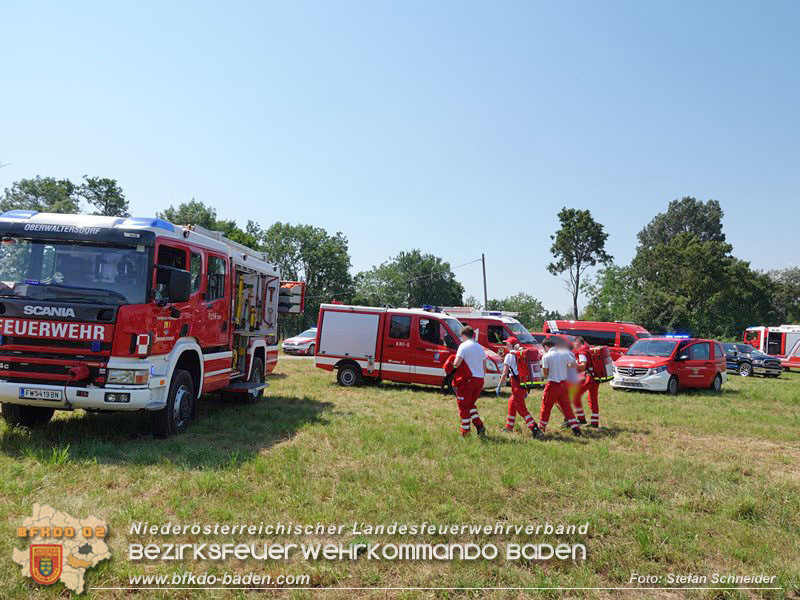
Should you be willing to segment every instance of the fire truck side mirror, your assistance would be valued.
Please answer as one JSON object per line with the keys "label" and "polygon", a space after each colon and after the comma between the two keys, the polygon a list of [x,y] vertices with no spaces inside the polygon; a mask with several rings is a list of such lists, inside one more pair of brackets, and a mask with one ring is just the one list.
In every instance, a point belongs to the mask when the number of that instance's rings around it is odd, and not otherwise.
{"label": "fire truck side mirror", "polygon": [[171,302],[178,303],[188,301],[191,293],[191,272],[183,270],[175,270],[170,272],[168,284],[168,295]]}
{"label": "fire truck side mirror", "polygon": [[157,281],[160,284],[165,284],[162,289],[164,290],[166,296],[165,300],[169,302],[178,303],[188,301],[191,293],[191,273],[188,271],[172,267],[161,265],[155,265],[158,270]]}

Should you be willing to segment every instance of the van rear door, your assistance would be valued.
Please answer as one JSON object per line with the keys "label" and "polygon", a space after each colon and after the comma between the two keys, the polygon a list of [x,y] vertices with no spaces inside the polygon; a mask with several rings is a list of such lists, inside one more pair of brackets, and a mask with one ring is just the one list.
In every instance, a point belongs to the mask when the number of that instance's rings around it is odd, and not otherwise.
{"label": "van rear door", "polygon": [[338,311],[327,309],[322,320],[317,355],[344,358],[351,358],[362,361],[378,361],[377,348],[380,318],[381,313],[366,312]]}

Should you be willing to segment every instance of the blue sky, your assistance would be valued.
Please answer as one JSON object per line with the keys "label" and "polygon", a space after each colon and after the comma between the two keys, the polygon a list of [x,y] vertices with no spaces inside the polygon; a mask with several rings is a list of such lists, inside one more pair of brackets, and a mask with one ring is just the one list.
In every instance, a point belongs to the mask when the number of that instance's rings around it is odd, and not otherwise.
{"label": "blue sky", "polygon": [[[567,309],[570,300],[560,279],[547,273],[550,241],[561,206],[589,208],[609,233],[608,249],[621,264],[633,257],[636,232],[672,199],[686,195],[719,199],[725,212],[725,230],[736,254],[758,268],[780,268],[799,263],[796,240],[800,211],[800,2],[681,2],[234,2],[3,2],[0,6],[0,86],[0,163],[0,187],[36,174],[80,179],[83,174],[115,177],[125,189],[134,214],[144,216],[192,197],[214,205],[221,217],[270,224],[276,220],[309,223],[348,235],[355,273],[414,246],[460,265],[486,253],[490,298],[528,291],[550,308]],[[479,264],[456,270],[468,293],[483,297]]]}

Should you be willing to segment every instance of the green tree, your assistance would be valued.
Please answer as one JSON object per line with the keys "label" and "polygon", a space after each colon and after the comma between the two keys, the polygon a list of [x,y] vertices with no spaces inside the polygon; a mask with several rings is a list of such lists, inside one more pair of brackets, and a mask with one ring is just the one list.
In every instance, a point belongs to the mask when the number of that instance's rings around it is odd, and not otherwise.
{"label": "green tree", "polygon": [[17,209],[31,210],[43,212],[78,214],[80,210],[76,186],[68,179],[59,179],[37,176],[31,179],[22,179],[13,183],[10,188],[6,188],[0,202],[0,212]]}
{"label": "green tree", "polygon": [[115,179],[108,178],[90,177],[84,175],[84,183],[78,187],[77,194],[88,202],[87,203],[95,208],[94,215],[125,217],[129,216],[129,204],[124,195],[123,191]]}
{"label": "green tree", "polygon": [[551,238],[554,242],[550,250],[556,260],[548,265],[548,269],[554,276],[567,272],[566,288],[571,294],[573,302],[573,313],[578,319],[578,296],[582,289],[582,276],[587,269],[600,263],[606,264],[614,258],[605,252],[605,244],[608,234],[604,232],[602,225],[594,220],[589,210],[569,209],[565,207],[558,214],[561,227]]}
{"label": "green tree", "polygon": [[586,320],[603,321],[630,320],[634,318],[635,299],[632,293],[633,285],[630,267],[624,266],[618,266],[612,263],[599,270],[593,281],[587,281],[585,290],[588,300],[581,317]]}
{"label": "green tree", "polygon": [[438,257],[431,254],[423,254],[418,248],[407,252],[402,252],[397,256],[369,270],[357,274],[355,278],[355,296],[357,302],[373,306],[389,305],[418,307],[427,304],[448,306],[461,305],[464,288],[455,278],[449,263]]}
{"label": "green tree", "polygon": [[177,207],[170,206],[162,212],[156,214],[158,217],[166,220],[172,223],[182,225],[199,225],[208,229],[216,230],[218,223],[216,209],[192,198],[189,202],[180,203]]}
{"label": "green tree", "polygon": [[477,310],[482,310],[482,303],[476,298],[472,295],[465,297],[462,304],[466,307],[471,307]]}
{"label": "green tree", "polygon": [[352,277],[349,270],[351,265],[347,239],[341,232],[331,235],[324,229],[308,225],[283,223],[277,222],[262,233],[263,249],[269,261],[279,266],[283,280],[297,280],[306,282],[306,302],[304,315],[289,316],[281,322],[283,335],[296,333],[301,329],[316,322],[320,304],[334,300],[349,301],[352,295]]}
{"label": "green tree", "polygon": [[531,331],[541,331],[545,317],[545,311],[541,302],[529,294],[520,292],[504,299],[493,299],[489,300],[487,310],[499,310],[518,313],[517,319]]}
{"label": "green tree", "polygon": [[682,232],[666,243],[661,243],[649,248],[640,248],[631,264],[632,285],[630,291],[634,302],[633,319],[652,331],[669,331],[686,332],[696,336],[723,337],[737,336],[749,324],[770,321],[773,313],[771,303],[775,283],[765,274],[753,271],[748,263],[732,256],[730,245],[721,241],[702,240],[693,233]]}
{"label": "green tree", "polygon": [[775,310],[777,322],[787,324],[800,322],[800,267],[796,266],[784,269],[770,271],[768,275],[775,285],[775,290],[773,296],[773,306]]}
{"label": "green tree", "polygon": [[256,250],[263,250],[263,244],[264,232],[258,224],[250,220],[244,230],[240,228],[234,220],[224,220],[218,219],[216,209],[200,201],[194,200],[180,204],[176,207],[172,206],[157,214],[158,217],[179,225],[197,225],[213,231],[217,231],[234,241]]}
{"label": "green tree", "polygon": [[645,248],[650,248],[660,244],[666,244],[679,233],[692,233],[697,236],[700,241],[711,241],[724,242],[726,238],[722,230],[722,219],[724,215],[719,202],[715,200],[703,202],[692,197],[687,196],[680,199],[675,199],[670,202],[666,211],[655,216],[638,234],[639,246]]}

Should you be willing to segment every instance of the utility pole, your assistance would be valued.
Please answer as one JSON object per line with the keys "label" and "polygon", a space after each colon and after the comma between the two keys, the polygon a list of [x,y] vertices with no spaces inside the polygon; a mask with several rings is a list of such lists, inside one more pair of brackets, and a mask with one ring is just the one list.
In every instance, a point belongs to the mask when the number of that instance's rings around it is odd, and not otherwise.
{"label": "utility pole", "polygon": [[486,276],[486,271],[485,254],[482,253],[482,259],[481,257],[482,263],[483,277],[484,299],[484,310],[488,310],[488,298]]}

